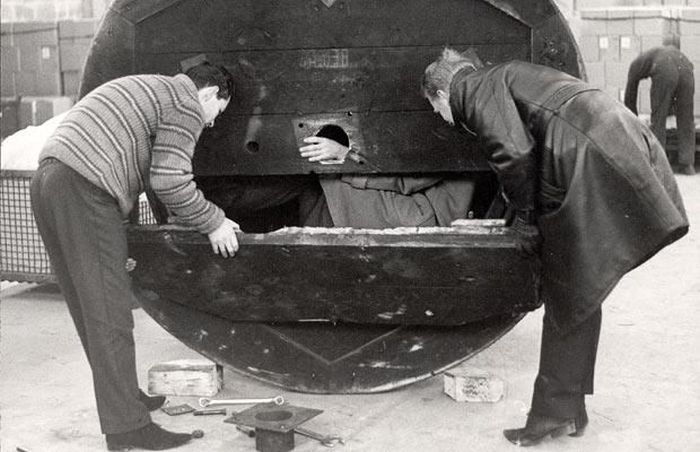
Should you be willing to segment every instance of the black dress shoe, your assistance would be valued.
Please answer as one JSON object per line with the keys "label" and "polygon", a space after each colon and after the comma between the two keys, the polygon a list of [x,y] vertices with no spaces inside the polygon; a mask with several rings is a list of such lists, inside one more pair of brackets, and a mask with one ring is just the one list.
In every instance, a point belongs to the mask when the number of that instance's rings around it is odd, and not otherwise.
{"label": "black dress shoe", "polygon": [[[576,436],[581,436],[587,422],[587,417],[584,410],[583,415],[574,419],[562,419],[544,416],[529,414],[525,428],[503,430],[504,436],[512,443],[519,446],[524,447],[535,445],[548,437],[555,438],[563,435]],[[580,423],[581,429],[577,429]]]}
{"label": "black dress shoe", "polygon": [[113,451],[122,451],[137,448],[148,450],[164,450],[178,447],[190,441],[192,434],[176,433],[165,430],[156,424],[151,423],[141,428],[123,433],[105,435],[108,450]]}
{"label": "black dress shoe", "polygon": [[586,410],[584,408],[575,419],[575,424],[576,430],[574,433],[570,433],[569,436],[576,437],[583,436],[585,430],[589,422]]}
{"label": "black dress shoe", "polygon": [[145,393],[139,389],[139,400],[144,403],[149,411],[153,411],[158,409],[158,408],[162,407],[166,400],[166,396],[150,396]]}

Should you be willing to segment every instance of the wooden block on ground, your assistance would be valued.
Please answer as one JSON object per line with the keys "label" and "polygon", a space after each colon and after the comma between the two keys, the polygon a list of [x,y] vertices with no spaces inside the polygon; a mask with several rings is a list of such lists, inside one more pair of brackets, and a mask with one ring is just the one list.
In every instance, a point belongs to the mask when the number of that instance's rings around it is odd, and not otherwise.
{"label": "wooden block on ground", "polygon": [[181,396],[193,396],[210,397],[216,395],[222,387],[223,375],[223,370],[221,366],[211,361],[204,359],[183,359],[159,363],[150,368],[148,374],[148,390],[150,394]]}
{"label": "wooden block on ground", "polygon": [[463,402],[497,402],[504,396],[505,390],[505,382],[499,378],[483,370],[472,368],[462,368],[457,371],[444,373],[444,392],[456,401]]}

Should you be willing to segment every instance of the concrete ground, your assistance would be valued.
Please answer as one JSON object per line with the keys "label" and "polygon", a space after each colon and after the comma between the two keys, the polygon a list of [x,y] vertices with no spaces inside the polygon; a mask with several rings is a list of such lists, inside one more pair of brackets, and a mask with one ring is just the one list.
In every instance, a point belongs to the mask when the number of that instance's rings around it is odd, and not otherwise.
{"label": "concrete ground", "polygon": [[[560,438],[540,445],[539,451],[700,451],[700,228],[691,226],[691,233],[624,278],[604,305],[603,326],[599,351],[595,396],[588,398],[589,426],[583,438]],[[387,451],[413,452],[471,450],[488,452],[515,450],[501,435],[502,428],[520,426],[525,421],[538,361],[542,310],[529,315],[501,340],[466,363],[500,376],[508,384],[505,399],[495,403],[456,403],[442,392],[443,376],[438,376],[397,391],[375,395],[327,396],[286,392],[225,370],[225,387],[218,397],[253,397],[283,394],[291,404],[325,410],[322,414],[304,425],[317,431],[338,433],[346,439],[346,445],[335,447],[340,451],[382,452]],[[0,316],[1,390],[1,447],[2,451],[65,452],[106,450],[96,416],[89,368],[61,296],[49,287],[22,284],[3,288]],[[255,451],[254,441],[222,421],[222,417],[169,416],[156,411],[153,420],[176,431],[205,430],[205,436],[178,450],[186,451]],[[135,311],[138,372],[145,389],[148,368],[155,363],[175,359],[197,357],[197,354],[170,336],[140,309]],[[678,178],[693,226],[700,223],[700,175]],[[327,450],[314,441],[297,436],[295,451]],[[196,398],[171,398],[171,402],[196,404]]]}

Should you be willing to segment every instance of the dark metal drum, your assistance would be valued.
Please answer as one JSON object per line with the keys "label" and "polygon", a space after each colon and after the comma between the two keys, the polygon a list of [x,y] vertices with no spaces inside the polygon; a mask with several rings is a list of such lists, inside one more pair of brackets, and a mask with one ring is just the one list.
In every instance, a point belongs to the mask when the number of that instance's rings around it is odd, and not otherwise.
{"label": "dark metal drum", "polygon": [[[462,50],[473,49],[486,64],[521,58],[583,76],[578,50],[565,22],[551,0],[521,1],[491,0],[300,0],[296,1],[190,0],[114,0],[95,37],[83,72],[81,95],[109,80],[133,73],[173,74],[199,56],[229,68],[238,86],[234,99],[213,128],[204,131],[195,155],[194,172],[201,177],[269,176],[337,172],[364,173],[489,172],[475,140],[444,124],[420,95],[419,85],[424,67],[447,45]],[[194,349],[245,374],[294,390],[325,393],[377,392],[394,388],[428,377],[475,354],[505,334],[538,300],[538,263],[518,257],[511,232],[502,224],[485,221],[431,230],[401,229],[384,231],[287,229],[270,233],[240,235],[240,256],[226,260],[213,255],[204,236],[170,227],[133,227],[129,234],[130,254],[138,263],[132,277],[145,310],[170,332]],[[343,127],[360,159],[340,166],[312,164],[298,156],[299,139],[330,123]]]}

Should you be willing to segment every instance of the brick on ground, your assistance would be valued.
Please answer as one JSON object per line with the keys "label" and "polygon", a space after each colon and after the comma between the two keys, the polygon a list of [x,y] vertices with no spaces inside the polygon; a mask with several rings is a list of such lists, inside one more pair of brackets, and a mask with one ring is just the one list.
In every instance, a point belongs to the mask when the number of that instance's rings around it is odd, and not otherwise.
{"label": "brick on ground", "polygon": [[148,372],[148,391],[152,394],[178,396],[191,396],[210,397],[216,395],[222,387],[223,377],[223,367],[209,360],[203,359],[183,359],[159,363],[151,367]]}
{"label": "brick on ground", "polygon": [[444,393],[459,402],[496,402],[502,399],[505,394],[505,381],[487,371],[471,367],[463,367],[451,371],[445,372],[443,376],[444,380]]}

